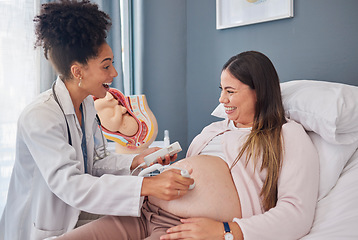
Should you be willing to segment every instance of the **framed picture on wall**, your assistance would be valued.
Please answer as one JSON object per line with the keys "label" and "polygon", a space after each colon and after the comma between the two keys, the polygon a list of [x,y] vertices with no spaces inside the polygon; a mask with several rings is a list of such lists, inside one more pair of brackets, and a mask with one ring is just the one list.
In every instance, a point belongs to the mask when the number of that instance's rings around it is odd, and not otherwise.
{"label": "framed picture on wall", "polygon": [[216,0],[216,29],[222,29],[241,26],[263,22],[293,17],[293,0]]}

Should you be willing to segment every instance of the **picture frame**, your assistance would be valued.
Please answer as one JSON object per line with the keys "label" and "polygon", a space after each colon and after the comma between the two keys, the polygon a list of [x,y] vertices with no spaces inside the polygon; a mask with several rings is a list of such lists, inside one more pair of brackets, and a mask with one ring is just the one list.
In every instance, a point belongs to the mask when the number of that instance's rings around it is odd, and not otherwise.
{"label": "picture frame", "polygon": [[253,24],[287,18],[292,18],[294,14],[293,11],[293,0],[216,0],[216,29],[223,29]]}

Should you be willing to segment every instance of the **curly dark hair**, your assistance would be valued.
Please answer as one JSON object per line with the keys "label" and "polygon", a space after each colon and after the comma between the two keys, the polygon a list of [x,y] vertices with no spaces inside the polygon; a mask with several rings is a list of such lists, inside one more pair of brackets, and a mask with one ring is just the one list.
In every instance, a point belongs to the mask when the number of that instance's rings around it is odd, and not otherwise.
{"label": "curly dark hair", "polygon": [[98,5],[91,3],[87,0],[80,1],[72,0],[61,0],[58,2],[43,4],[39,15],[34,18],[35,26],[35,32],[37,39],[35,43],[35,48],[43,46],[45,58],[50,59],[56,71],[60,74],[62,79],[66,80],[71,78],[71,72],[70,67],[73,62],[78,62],[86,65],[88,60],[97,56],[99,48],[105,41],[109,29],[111,25],[111,20],[109,15],[98,9]]}

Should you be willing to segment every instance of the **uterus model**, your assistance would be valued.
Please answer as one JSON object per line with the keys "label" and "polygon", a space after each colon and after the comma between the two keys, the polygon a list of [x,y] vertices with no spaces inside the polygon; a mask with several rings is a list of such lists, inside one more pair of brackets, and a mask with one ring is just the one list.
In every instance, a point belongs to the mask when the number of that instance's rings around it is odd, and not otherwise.
{"label": "uterus model", "polygon": [[95,97],[95,107],[96,109],[102,124],[102,129],[103,133],[106,138],[115,142],[115,149],[116,153],[129,154],[139,153],[150,146],[156,138],[158,131],[158,127],[156,119],[149,107],[145,95],[132,95],[124,96],[118,89],[110,88],[105,98],[97,99]]}

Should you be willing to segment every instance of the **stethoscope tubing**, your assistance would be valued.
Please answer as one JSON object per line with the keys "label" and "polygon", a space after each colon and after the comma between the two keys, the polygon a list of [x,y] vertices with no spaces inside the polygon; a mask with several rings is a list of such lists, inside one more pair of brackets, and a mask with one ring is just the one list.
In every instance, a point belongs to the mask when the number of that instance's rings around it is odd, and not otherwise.
{"label": "stethoscope tubing", "polygon": [[[62,112],[65,119],[67,128],[68,136],[68,142],[72,147],[72,140],[69,125],[66,116],[62,107],[58,99],[56,93],[55,88],[56,80],[52,85],[52,91],[55,102],[57,103]],[[95,147],[94,150],[96,155],[95,160],[98,160],[104,158],[104,157],[109,155],[109,153],[106,148],[105,139],[103,134],[102,127],[100,120],[97,114],[96,115],[96,120],[99,127],[100,133],[101,131],[102,144],[104,152],[103,156],[100,156]]]}

